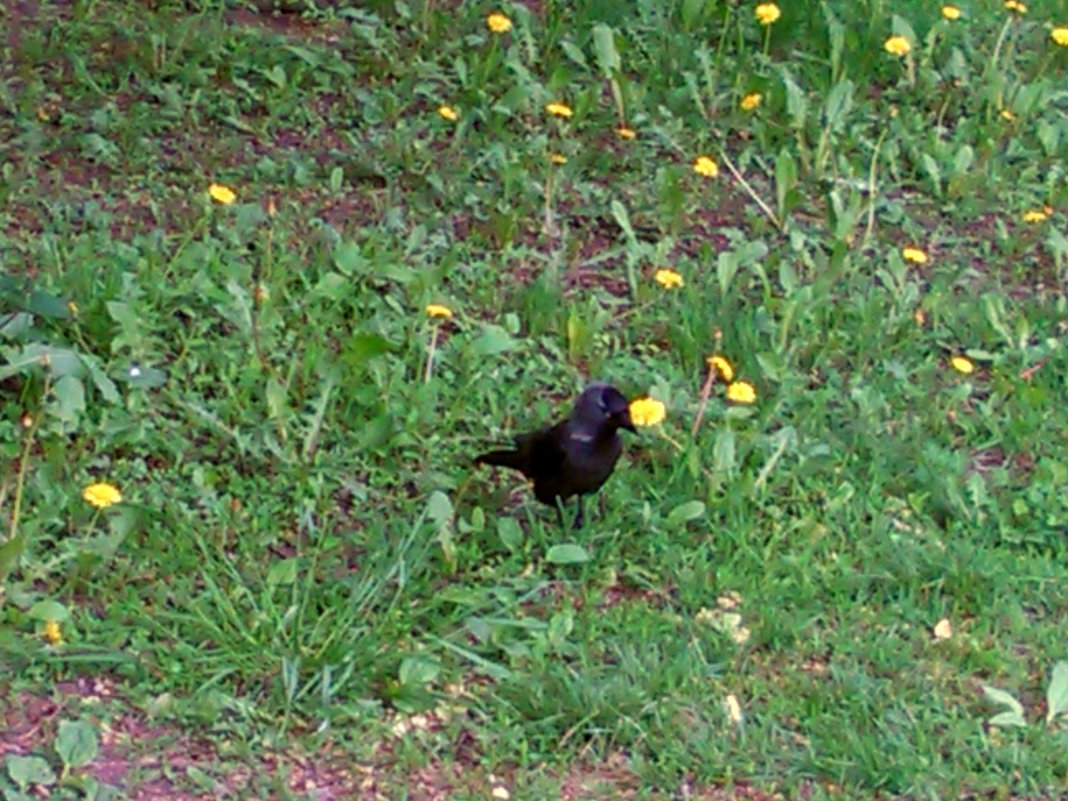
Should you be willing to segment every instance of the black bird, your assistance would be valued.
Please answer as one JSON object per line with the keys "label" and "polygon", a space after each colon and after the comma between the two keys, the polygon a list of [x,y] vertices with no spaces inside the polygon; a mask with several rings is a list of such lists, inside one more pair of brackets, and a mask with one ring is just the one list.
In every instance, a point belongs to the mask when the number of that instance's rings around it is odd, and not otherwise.
{"label": "black bird", "polygon": [[533,482],[534,495],[540,502],[556,507],[563,524],[561,504],[572,496],[578,496],[578,508],[573,526],[580,527],[583,521],[582,496],[597,491],[611,474],[622,450],[622,441],[617,431],[622,428],[634,432],[627,400],[616,388],[597,381],[589,385],[577,399],[568,418],[554,425],[515,437],[514,449],[490,451],[477,457],[474,463],[503,466],[516,469]]}

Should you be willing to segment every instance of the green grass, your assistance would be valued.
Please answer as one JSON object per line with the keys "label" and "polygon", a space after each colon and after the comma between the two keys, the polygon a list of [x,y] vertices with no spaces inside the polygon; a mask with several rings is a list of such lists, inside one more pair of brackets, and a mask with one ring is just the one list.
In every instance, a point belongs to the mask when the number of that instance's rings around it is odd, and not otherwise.
{"label": "green grass", "polygon": [[[933,2],[792,3],[766,35],[750,7],[704,0],[506,4],[513,32],[487,33],[488,5],[425,2],[275,14],[216,4],[46,3],[32,21],[10,7],[0,89],[0,379],[3,531],[0,535],[0,690],[12,709],[90,675],[115,684],[111,705],[64,708],[95,730],[124,711],[208,743],[215,760],[167,777],[182,788],[210,787],[277,750],[367,767],[390,797],[451,775],[460,797],[483,797],[496,780],[519,798],[555,797],[561,786],[602,771],[604,798],[634,787],[647,798],[738,783],[789,797],[918,798],[1058,796],[1068,774],[1065,717],[1045,721],[1051,670],[1068,656],[1067,366],[1068,53],[1049,33],[1068,22],[1067,0],[1045,0],[1020,18],[993,2],[960,3],[963,19],[947,23]],[[584,531],[565,531],[509,475],[469,469],[477,449],[562,414],[571,396],[593,377],[667,403],[667,421],[634,437]],[[14,799],[37,782],[73,799],[94,767],[51,727],[15,750],[72,773],[32,782],[25,763],[0,763],[0,797]],[[758,394],[753,406],[729,405],[717,384],[695,435],[707,356],[722,352]],[[1026,726],[994,726],[984,684],[1008,691],[1023,704]],[[80,496],[93,480],[116,484],[124,503],[96,513]],[[251,789],[262,797],[306,796],[257,774]],[[882,41],[897,32],[914,44],[907,60],[886,54]],[[206,195],[212,181],[235,188],[237,203],[223,207]],[[664,265],[680,272],[686,285],[666,291],[652,277]],[[692,172],[699,154],[719,162],[714,180]],[[61,646],[42,637],[46,619],[61,621]],[[566,122],[544,113],[553,100],[575,109]],[[452,320],[429,320],[426,304],[449,305]],[[711,611],[736,593],[738,618]],[[963,353],[977,368],[965,376],[948,363]],[[905,245],[928,253],[924,266],[903,259]],[[742,723],[727,716],[726,696],[738,698]],[[763,96],[753,113],[738,106],[750,91]],[[945,618],[954,634],[936,642],[932,629]],[[1026,224],[1023,213],[1048,207],[1048,219]]]}

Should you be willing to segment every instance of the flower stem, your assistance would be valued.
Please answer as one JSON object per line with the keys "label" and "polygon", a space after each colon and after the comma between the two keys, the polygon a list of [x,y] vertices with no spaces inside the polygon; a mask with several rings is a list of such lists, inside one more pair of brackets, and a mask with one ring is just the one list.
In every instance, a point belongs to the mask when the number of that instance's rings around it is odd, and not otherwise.
{"label": "flower stem", "polygon": [[708,402],[715,379],[717,370],[715,366],[710,363],[708,375],[702,388],[701,395],[700,404],[691,429],[691,437],[695,437],[700,427]]}
{"label": "flower stem", "polygon": [[433,368],[433,364],[440,327],[436,325],[433,330],[429,345],[424,377],[424,382],[429,383],[432,377]]}
{"label": "flower stem", "polygon": [[46,371],[41,399],[41,407],[33,417],[32,422],[26,433],[20,457],[8,538],[0,547],[0,581],[4,580],[11,567],[24,550],[26,543],[24,534],[21,539],[18,529],[25,485],[25,478],[31,450],[40,421],[44,414],[44,405],[50,392],[51,374]]}
{"label": "flower stem", "polygon": [[721,149],[719,154],[721,159],[732,175],[742,186],[745,191],[756,203],[776,228],[781,232],[784,228],[784,222],[778,220],[768,205],[759,197],[754,189],[745,179]]}

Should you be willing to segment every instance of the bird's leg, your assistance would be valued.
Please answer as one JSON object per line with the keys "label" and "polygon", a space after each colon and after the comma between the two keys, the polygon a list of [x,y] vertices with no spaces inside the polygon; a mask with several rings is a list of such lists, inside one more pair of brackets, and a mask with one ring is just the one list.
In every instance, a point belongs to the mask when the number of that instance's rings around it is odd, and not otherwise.
{"label": "bird's leg", "polygon": [[573,526],[574,529],[578,529],[582,527],[584,522],[584,518],[583,499],[581,494],[577,496],[577,511],[574,519]]}
{"label": "bird's leg", "polygon": [[563,508],[564,504],[563,499],[558,496],[557,495],[556,499],[556,508],[558,517],[558,521],[561,528],[564,528],[565,524],[565,520]]}

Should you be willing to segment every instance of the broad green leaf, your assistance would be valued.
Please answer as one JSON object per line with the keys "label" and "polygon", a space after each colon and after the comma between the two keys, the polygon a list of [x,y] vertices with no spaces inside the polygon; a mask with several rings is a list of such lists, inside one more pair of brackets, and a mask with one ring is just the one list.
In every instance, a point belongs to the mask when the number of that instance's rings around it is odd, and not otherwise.
{"label": "broad green leaf", "polygon": [[716,274],[721,296],[726,297],[729,291],[731,284],[740,265],[737,254],[733,251],[725,250],[718,254],[717,259]]}
{"label": "broad green leaf", "polygon": [[937,195],[941,195],[941,172],[935,159],[930,154],[924,153],[920,155],[920,163],[931,180],[934,186],[934,190]]}
{"label": "broad green leaf", "polygon": [[20,351],[8,356],[8,363],[0,368],[0,381],[28,369],[47,369],[56,377],[67,375],[81,375],[83,368],[79,355],[72,350],[33,343],[26,346]]}
{"label": "broad green leaf", "polygon": [[388,413],[384,413],[375,417],[363,424],[358,435],[357,445],[358,449],[375,451],[389,443],[393,436],[395,428],[393,417]]}
{"label": "broad green leaf", "polygon": [[855,87],[854,83],[848,79],[844,79],[836,84],[829,93],[824,105],[824,124],[833,131],[837,132],[842,128],[852,106]]}
{"label": "broad green leaf", "polygon": [[439,674],[441,666],[439,662],[423,656],[416,656],[403,659],[399,669],[398,678],[401,685],[425,685],[435,680]]}
{"label": "broad green leaf", "polygon": [[0,317],[0,337],[4,337],[10,339],[15,339],[32,327],[34,320],[33,315],[25,312],[14,312],[16,313],[6,314]]}
{"label": "broad green leaf", "polygon": [[1007,711],[995,715],[989,718],[988,722],[991,726],[1000,727],[1026,727],[1026,721],[1022,715],[1014,711]]}
{"label": "broad green leaf", "polygon": [[515,552],[521,547],[523,539],[523,532],[518,522],[513,517],[504,517],[497,520],[497,533],[502,542],[508,550]]}
{"label": "broad green leaf", "polygon": [[704,515],[706,507],[702,501],[692,500],[683,503],[675,507],[669,514],[666,523],[667,526],[672,528],[681,526]]}
{"label": "broad green leaf", "polygon": [[804,130],[807,114],[807,102],[803,91],[793,79],[789,72],[783,68],[780,72],[783,85],[786,92],[787,106],[787,115],[790,119],[790,126],[797,130]]}
{"label": "broad green leaf", "polygon": [[983,685],[982,689],[987,700],[995,704],[1008,707],[1007,711],[998,714],[989,719],[990,726],[1016,726],[1021,727],[1026,726],[1023,707],[1016,698],[1007,692],[988,685]]}
{"label": "broad green leaf", "polygon": [[485,530],[485,524],[486,522],[485,513],[481,506],[475,506],[472,510],[469,520],[465,522],[466,531],[480,533]]}
{"label": "broad green leaf", "polygon": [[83,356],[82,360],[93,383],[104,399],[110,403],[116,403],[120,402],[121,398],[115,384],[100,367],[94,358]]}
{"label": "broad green leaf", "polygon": [[129,304],[118,301],[109,301],[106,305],[109,314],[122,328],[122,335],[116,341],[130,347],[136,352],[143,350],[143,327],[141,318],[135,310]]}
{"label": "broad green leaf", "polygon": [[920,42],[909,22],[905,18],[893,14],[891,22],[891,27],[893,34],[898,35],[905,36],[910,42],[915,43]]}
{"label": "broad green leaf", "polygon": [[1057,715],[1068,714],[1068,661],[1058,661],[1053,667],[1050,683],[1047,690],[1047,712],[1046,723],[1051,723]]}
{"label": "broad green leaf", "polygon": [[65,605],[53,600],[47,599],[36,602],[27,612],[26,616],[34,620],[43,621],[53,621],[61,623],[68,621],[71,616],[68,609]]}
{"label": "broad green leaf", "polygon": [[409,283],[420,275],[416,271],[399,261],[386,261],[376,265],[376,273],[379,277],[401,283]]}
{"label": "broad green leaf", "polygon": [[364,255],[361,248],[357,243],[345,241],[338,244],[334,252],[334,262],[340,272],[347,276],[351,276],[357,273],[366,272],[368,265],[368,261]]}
{"label": "broad green leaf", "polygon": [[845,27],[833,13],[828,3],[824,2],[822,6],[828,38],[831,48],[830,60],[831,66],[831,80],[837,80],[841,74],[843,55],[845,48]]}
{"label": "broad green leaf", "polygon": [[339,272],[331,270],[325,273],[316,284],[311,292],[312,296],[333,301],[341,301],[352,294],[352,281]]}
{"label": "broad green leaf", "polygon": [[963,145],[957,152],[954,158],[953,165],[955,174],[959,175],[967,172],[971,167],[974,162],[975,151],[968,145]]}
{"label": "broad green leaf", "polygon": [[628,241],[635,242],[636,238],[626,207],[619,200],[613,199],[610,204],[611,212],[617,223],[627,236]]}
{"label": "broad green leaf", "polygon": [[473,341],[471,348],[475,355],[482,357],[490,356],[511,351],[517,347],[517,341],[500,326],[489,324],[484,327],[482,333]]}
{"label": "broad green leaf", "polygon": [[273,563],[269,569],[267,575],[267,586],[288,585],[294,583],[298,574],[299,560],[295,558],[289,558]]}
{"label": "broad green leaf", "polygon": [[569,40],[563,40],[560,45],[563,52],[569,59],[579,66],[585,68],[588,66],[587,61],[582,49]]}
{"label": "broad green leaf", "polygon": [[132,364],[121,377],[131,386],[147,389],[157,388],[164,385],[168,379],[167,371],[157,368]]}
{"label": "broad green leaf", "polygon": [[276,64],[271,67],[263,71],[264,76],[279,89],[284,89],[287,84],[287,76],[284,69],[280,65]]}
{"label": "broad green leaf", "polygon": [[736,436],[732,429],[723,426],[717,433],[713,450],[714,468],[717,472],[729,473],[736,468]]}
{"label": "broad green leaf", "polygon": [[453,515],[453,506],[447,495],[440,491],[434,491],[429,498],[427,508],[427,515],[432,522],[439,526],[444,525],[451,522]]}
{"label": "broad green leaf", "polygon": [[594,50],[599,65],[604,75],[610,78],[617,74],[621,68],[621,60],[615,45],[615,32],[610,26],[598,22],[593,29]]}
{"label": "broad green leaf", "polygon": [[563,565],[584,563],[589,561],[589,556],[583,547],[577,544],[571,543],[565,543],[551,546],[546,554],[546,561],[552,564]]}
{"label": "broad green leaf", "polygon": [[84,385],[81,380],[73,375],[65,375],[56,382],[53,388],[53,392],[57,402],[56,410],[60,419],[66,422],[75,422],[85,410],[86,406]]}
{"label": "broad green leaf", "polygon": [[28,537],[24,529],[12,537],[6,542],[0,544],[0,583],[5,579],[17,560],[22,556],[28,541]]}
{"label": "broad green leaf", "polygon": [[563,645],[574,630],[574,614],[570,609],[566,609],[554,614],[550,619],[547,631],[547,637],[550,643],[554,648],[558,648]]}
{"label": "broad green leaf", "polygon": [[783,148],[776,157],[775,166],[775,183],[777,210],[780,222],[784,222],[789,209],[790,192],[797,184],[797,166],[792,152],[788,148]]}
{"label": "broad green leaf", "polygon": [[704,18],[707,4],[705,0],[683,0],[680,9],[680,16],[683,29],[687,31],[692,31]]}
{"label": "broad green leaf", "polygon": [[273,376],[268,379],[265,389],[265,398],[269,417],[273,419],[280,419],[284,417],[287,406],[287,395],[285,387]]}
{"label": "broad green leaf", "polygon": [[57,735],[54,745],[56,751],[63,763],[65,771],[74,768],[85,766],[95,759],[99,752],[98,733],[95,727],[84,721],[72,721],[64,720],[59,722]]}
{"label": "broad green leaf", "polygon": [[353,365],[362,365],[387,352],[392,348],[391,343],[384,337],[372,334],[360,333],[351,336],[346,343],[344,350],[344,360]]}
{"label": "broad green leaf", "polygon": [[449,498],[442,491],[436,491],[431,494],[427,507],[426,514],[437,530],[437,539],[440,545],[444,559],[450,567],[454,567],[456,562],[456,548],[453,535],[453,506]]}
{"label": "broad green leaf", "polygon": [[27,307],[30,312],[52,319],[68,319],[71,315],[67,302],[52,294],[40,291],[35,291],[30,296]]}
{"label": "broad green leaf", "polygon": [[51,785],[55,783],[56,777],[51,767],[44,758],[37,756],[23,756],[15,754],[8,754],[5,761],[8,775],[21,791],[26,791],[32,785]]}

